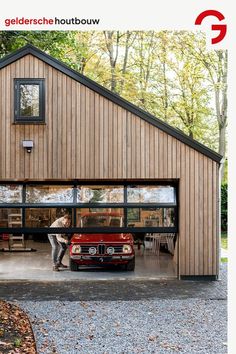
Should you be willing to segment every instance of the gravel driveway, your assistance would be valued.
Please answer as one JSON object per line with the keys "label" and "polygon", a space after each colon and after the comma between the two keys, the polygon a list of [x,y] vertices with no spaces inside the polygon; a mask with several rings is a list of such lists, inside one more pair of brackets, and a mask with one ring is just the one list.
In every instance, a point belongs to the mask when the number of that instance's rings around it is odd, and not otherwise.
{"label": "gravel driveway", "polygon": [[226,339],[226,305],[225,301],[192,300],[119,301],[115,302],[64,302],[54,301],[36,303],[30,302],[20,304],[30,315],[37,340],[39,353],[45,353],[74,354],[79,353],[88,354],[143,353],[186,353],[190,354],[199,353],[212,354],[210,353],[222,354],[228,352],[225,345]]}
{"label": "gravel driveway", "polygon": [[[131,298],[126,301],[119,300],[115,301],[81,301],[29,301],[21,300],[16,301],[30,316],[36,338],[39,353],[48,354],[56,353],[61,354],[110,354],[157,353],[220,354],[227,354],[227,300],[220,296],[212,297],[212,293],[205,293],[205,297],[168,299],[168,291],[166,297],[136,300]],[[226,266],[224,266],[221,282],[217,283],[226,286]],[[193,282],[194,287],[196,282]]]}

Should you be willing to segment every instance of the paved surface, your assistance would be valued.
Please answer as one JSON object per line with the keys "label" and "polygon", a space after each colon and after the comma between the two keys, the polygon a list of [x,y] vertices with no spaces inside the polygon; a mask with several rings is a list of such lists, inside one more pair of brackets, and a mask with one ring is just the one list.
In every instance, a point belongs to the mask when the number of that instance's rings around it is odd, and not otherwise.
{"label": "paved surface", "polygon": [[183,299],[192,298],[220,300],[225,300],[227,297],[227,265],[223,264],[221,272],[221,280],[215,281],[202,281],[170,280],[165,281],[151,280],[145,280],[136,281],[127,279],[116,281],[112,280],[106,281],[79,281],[55,282],[57,281],[49,282],[37,282],[14,281],[0,282],[0,298],[8,300],[30,300],[41,301],[46,300],[77,301],[108,300],[112,301],[121,300],[127,301],[131,300],[152,299],[158,298],[163,299]]}
{"label": "paved surface", "polygon": [[[157,279],[176,278],[177,276],[176,267],[173,261],[173,257],[169,254],[161,252],[159,256],[150,253],[150,251],[136,250],[136,263],[135,270],[130,272],[120,270],[119,268],[114,269],[110,268],[85,269],[84,267],[78,272],[72,272],[69,270],[65,270],[58,272],[52,272],[51,251],[51,247],[49,243],[43,243],[28,241],[27,247],[30,247],[38,250],[35,252],[0,252],[0,280],[8,280],[43,281],[61,281],[63,282],[81,280],[91,280],[92,282],[95,280],[123,280],[127,279],[132,280],[148,279],[150,280]],[[63,260],[63,263],[69,264],[68,251]]]}

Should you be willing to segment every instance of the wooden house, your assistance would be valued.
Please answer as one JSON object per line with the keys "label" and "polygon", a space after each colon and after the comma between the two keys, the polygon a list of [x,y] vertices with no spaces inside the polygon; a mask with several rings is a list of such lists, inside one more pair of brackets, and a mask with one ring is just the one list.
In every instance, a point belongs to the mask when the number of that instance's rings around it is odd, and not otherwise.
{"label": "wooden house", "polygon": [[0,233],[13,232],[36,233],[47,232],[51,221],[62,209],[70,210],[73,217],[71,232],[86,232],[80,224],[81,215],[89,210],[106,210],[119,211],[123,216],[123,225],[111,229],[91,230],[93,232],[131,232],[135,234],[154,233],[174,233],[176,237],[174,258],[177,264],[177,276],[182,279],[196,277],[210,279],[217,279],[219,272],[219,171],[221,156],[188,136],[115,94],[54,58],[31,45],[28,45],[0,60]]}

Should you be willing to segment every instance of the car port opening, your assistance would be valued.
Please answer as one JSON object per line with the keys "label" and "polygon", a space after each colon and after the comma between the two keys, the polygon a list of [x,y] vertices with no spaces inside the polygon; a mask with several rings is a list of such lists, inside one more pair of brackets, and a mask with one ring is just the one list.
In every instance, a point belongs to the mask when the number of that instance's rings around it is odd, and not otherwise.
{"label": "car port opening", "polygon": [[[142,262],[142,269],[156,269],[156,273],[164,274],[166,269],[172,276],[177,276],[178,252],[178,185],[177,181],[156,182],[151,185],[146,183],[120,183],[104,184],[73,181],[73,183],[64,182],[59,185],[55,182],[46,184],[37,182],[23,183],[8,183],[0,186],[0,234],[6,249],[22,248],[35,249],[49,246],[47,234],[64,233],[66,229],[50,227],[55,220],[67,213],[71,215],[71,225],[65,232],[72,241],[69,250],[69,259],[71,271],[77,270],[84,266],[91,266],[94,259],[98,265],[108,265],[113,262],[127,270],[137,269],[137,263]],[[130,252],[125,251],[125,246]]]}

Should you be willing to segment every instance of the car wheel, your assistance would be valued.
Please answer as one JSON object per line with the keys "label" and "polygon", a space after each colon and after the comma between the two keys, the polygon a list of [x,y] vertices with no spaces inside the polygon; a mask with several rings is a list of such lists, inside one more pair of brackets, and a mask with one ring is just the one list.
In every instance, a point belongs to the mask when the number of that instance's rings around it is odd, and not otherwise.
{"label": "car wheel", "polygon": [[79,265],[70,258],[70,270],[73,271],[78,271],[79,269]]}
{"label": "car wheel", "polygon": [[135,258],[133,258],[133,259],[129,261],[126,265],[126,270],[129,271],[134,271],[135,267]]}

